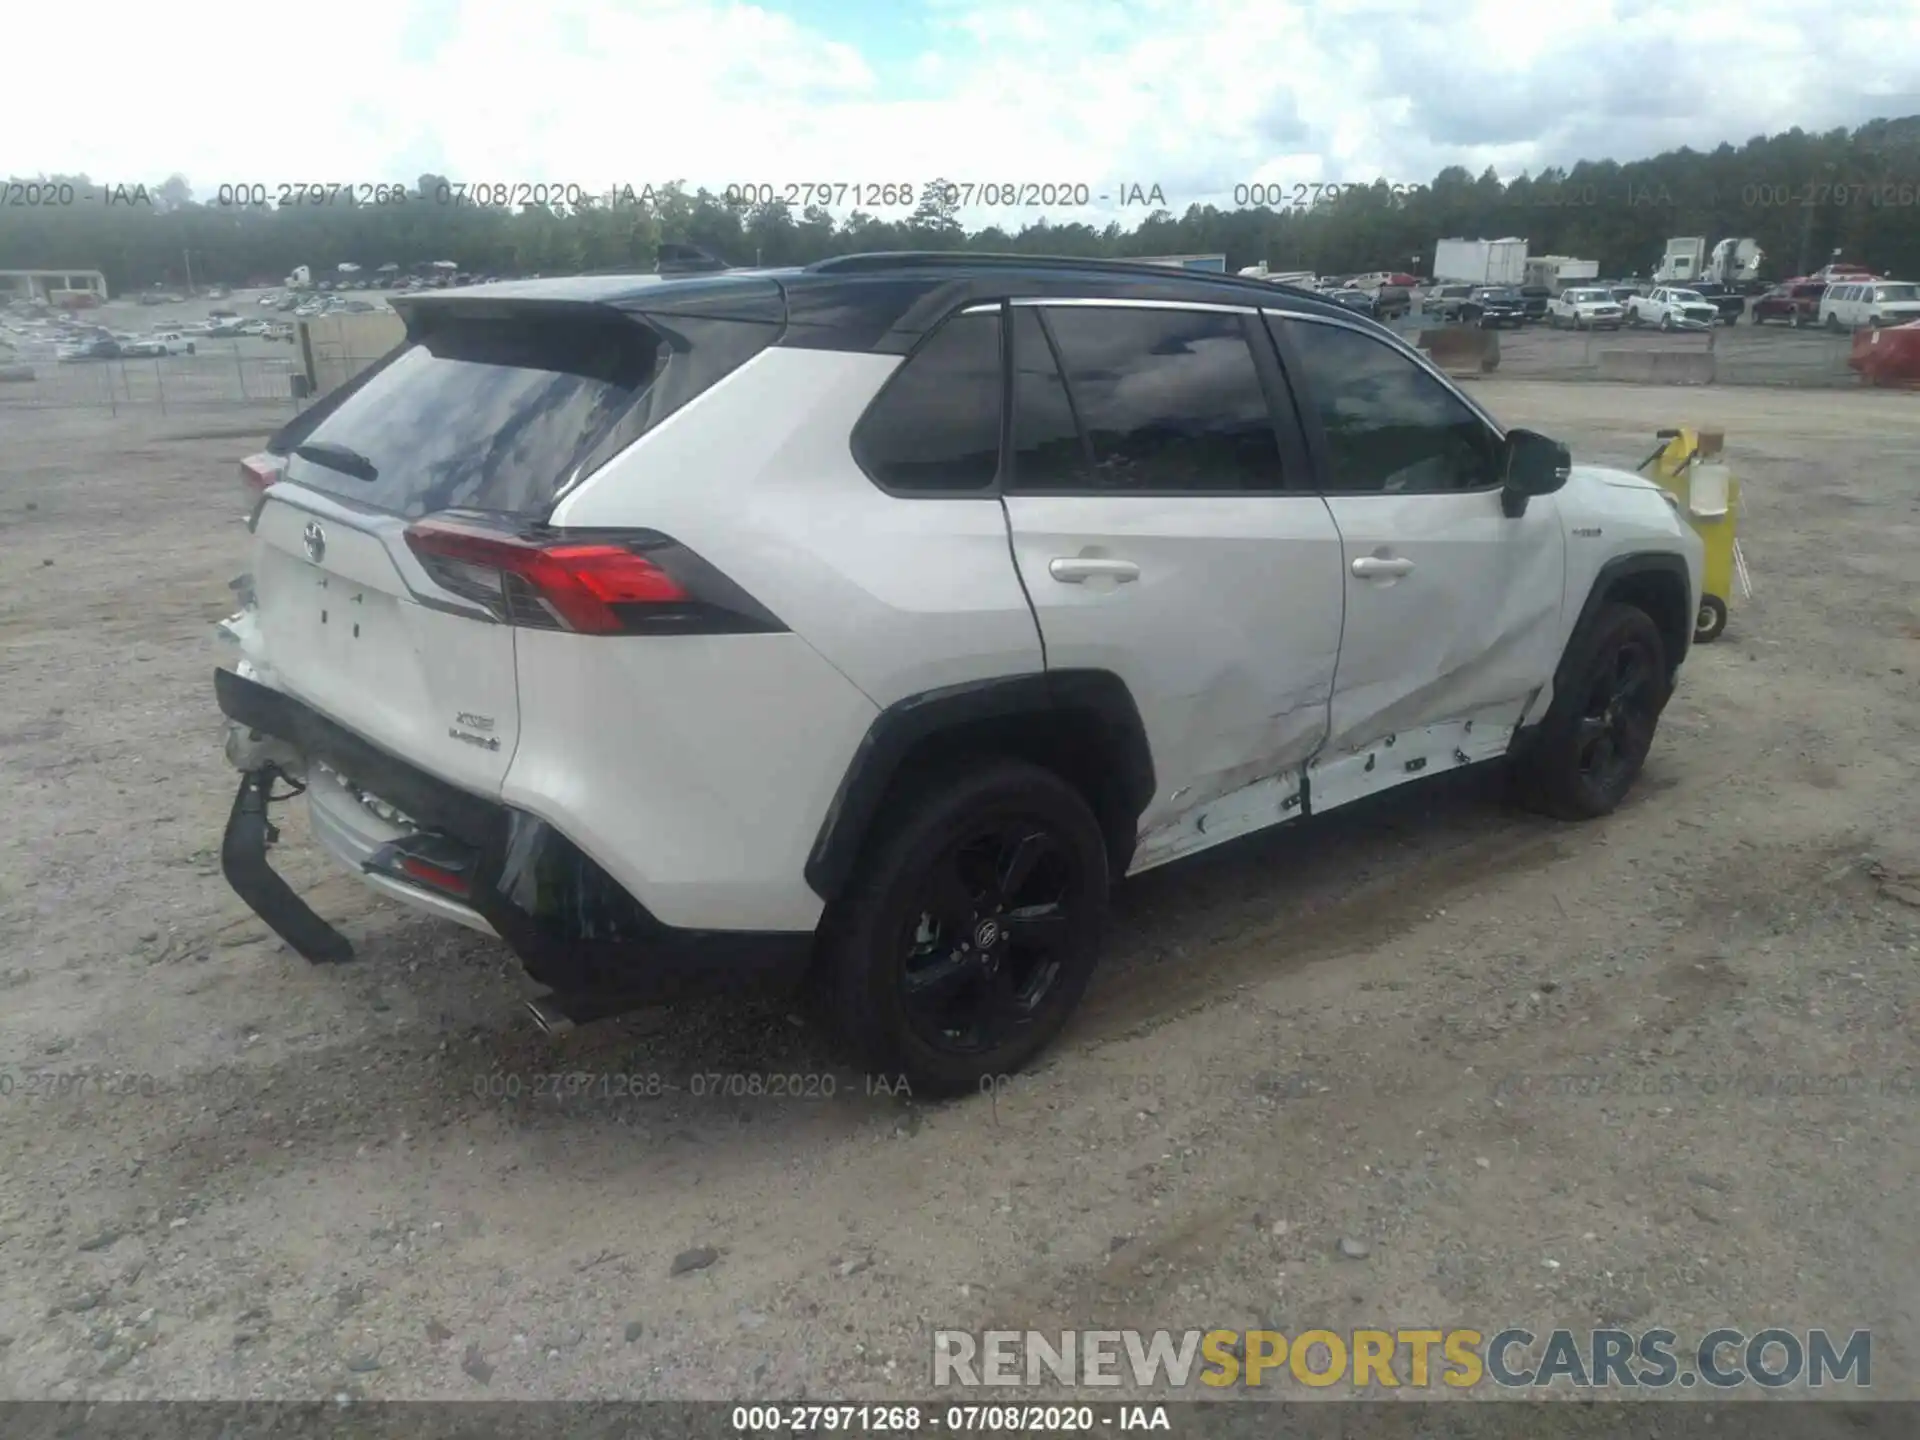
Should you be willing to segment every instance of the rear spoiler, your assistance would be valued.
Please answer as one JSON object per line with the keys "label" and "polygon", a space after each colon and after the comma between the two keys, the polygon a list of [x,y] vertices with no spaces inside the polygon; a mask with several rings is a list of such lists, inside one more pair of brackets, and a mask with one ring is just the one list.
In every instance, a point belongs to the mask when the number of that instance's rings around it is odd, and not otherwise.
{"label": "rear spoiler", "polygon": [[580,319],[606,315],[613,307],[597,299],[502,294],[489,296],[484,288],[474,292],[450,294],[446,292],[396,297],[389,302],[406,327],[409,342],[430,331],[441,320],[489,320]]}
{"label": "rear spoiler", "polygon": [[740,321],[784,327],[787,318],[786,291],[769,276],[738,274],[722,271],[687,272],[684,276],[629,274],[630,288],[593,287],[589,276],[574,282],[584,293],[564,294],[568,282],[535,282],[542,290],[529,293],[510,285],[396,297],[390,303],[406,325],[409,342],[429,333],[437,320],[586,319],[616,315],[643,321],[649,315]]}

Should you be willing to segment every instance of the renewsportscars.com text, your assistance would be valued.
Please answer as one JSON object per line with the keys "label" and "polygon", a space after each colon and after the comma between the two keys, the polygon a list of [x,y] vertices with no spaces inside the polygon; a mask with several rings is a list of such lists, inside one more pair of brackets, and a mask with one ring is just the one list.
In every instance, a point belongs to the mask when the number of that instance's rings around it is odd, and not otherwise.
{"label": "renewsportscars.com text", "polygon": [[1474,1328],[1309,1330],[1292,1335],[1273,1330],[1103,1331],[935,1331],[931,1379],[937,1388],[1042,1386],[1168,1388],[1291,1385],[1379,1390],[1480,1387],[1632,1389],[1843,1386],[1871,1387],[1871,1331],[1852,1330],[1839,1339],[1827,1330],[1717,1328],[1688,1343],[1672,1330],[1558,1329],[1543,1334],[1514,1326],[1489,1333]]}

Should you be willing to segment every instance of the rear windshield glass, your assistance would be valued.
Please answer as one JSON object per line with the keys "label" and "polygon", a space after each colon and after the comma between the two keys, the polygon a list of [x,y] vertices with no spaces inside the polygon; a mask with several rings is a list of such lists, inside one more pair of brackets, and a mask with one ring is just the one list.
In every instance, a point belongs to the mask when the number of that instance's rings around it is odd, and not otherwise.
{"label": "rear windshield glass", "polygon": [[646,393],[657,372],[663,347],[654,332],[624,317],[601,320],[443,320],[424,338],[417,340],[300,440],[289,466],[288,479],[360,503],[414,518],[451,507],[542,516],[575,468]]}

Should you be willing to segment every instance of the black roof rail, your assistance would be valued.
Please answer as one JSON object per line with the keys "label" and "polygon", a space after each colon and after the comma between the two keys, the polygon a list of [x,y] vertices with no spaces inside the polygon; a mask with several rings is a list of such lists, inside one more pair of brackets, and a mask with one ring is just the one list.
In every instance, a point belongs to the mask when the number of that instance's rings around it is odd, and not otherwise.
{"label": "black roof rail", "polygon": [[1141,260],[1051,255],[1034,255],[1000,252],[934,251],[864,252],[817,261],[805,268],[816,273],[843,274],[946,267],[1007,268],[1051,268],[1108,271],[1131,274],[1199,276],[1203,278],[1233,278],[1217,272],[1186,271]]}
{"label": "black roof rail", "polygon": [[904,251],[862,253],[828,258],[805,267],[809,273],[832,275],[884,274],[892,271],[938,269],[1047,269],[1124,275],[1135,278],[1176,278],[1223,285],[1243,292],[1253,288],[1266,293],[1278,292],[1318,299],[1316,294],[1301,287],[1258,278],[1220,272],[1190,270],[1133,259],[1020,254],[1001,252]]}

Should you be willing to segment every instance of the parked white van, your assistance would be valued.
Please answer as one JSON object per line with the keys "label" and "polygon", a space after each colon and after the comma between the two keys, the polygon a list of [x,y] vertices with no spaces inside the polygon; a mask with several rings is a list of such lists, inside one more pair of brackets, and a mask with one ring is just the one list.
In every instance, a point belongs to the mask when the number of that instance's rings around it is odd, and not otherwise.
{"label": "parked white van", "polygon": [[1897,325],[1920,319],[1920,283],[1877,280],[1830,284],[1819,305],[1821,323],[1831,330]]}

